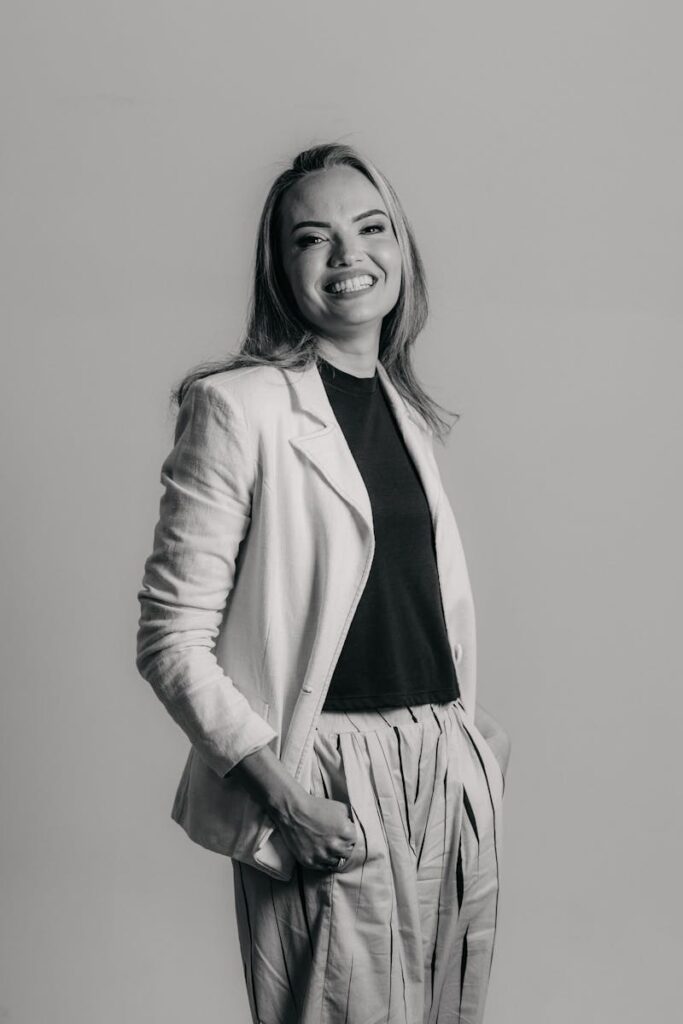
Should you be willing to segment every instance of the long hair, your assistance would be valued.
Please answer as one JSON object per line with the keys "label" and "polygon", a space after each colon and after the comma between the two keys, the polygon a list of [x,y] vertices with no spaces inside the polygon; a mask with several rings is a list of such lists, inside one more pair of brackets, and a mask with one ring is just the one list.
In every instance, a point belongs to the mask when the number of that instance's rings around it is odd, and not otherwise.
{"label": "long hair", "polygon": [[310,173],[339,165],[347,165],[361,172],[375,187],[383,199],[400,249],[402,264],[402,281],[397,304],[382,320],[378,356],[399,393],[416,409],[442,443],[452,427],[436,410],[441,408],[457,421],[459,414],[447,410],[426,393],[415,376],[412,361],[412,347],[425,325],[428,314],[428,297],[424,268],[411,227],[395,191],[388,180],[371,161],[347,144],[334,143],[315,146],[298,154],[290,167],[281,173],[271,185],[259,221],[246,333],[238,352],[215,361],[203,362],[187,373],[173,390],[171,398],[179,407],[187,390],[195,380],[230,369],[265,364],[302,370],[320,359],[316,336],[300,314],[280,260],[280,217],[283,198],[292,186]]}

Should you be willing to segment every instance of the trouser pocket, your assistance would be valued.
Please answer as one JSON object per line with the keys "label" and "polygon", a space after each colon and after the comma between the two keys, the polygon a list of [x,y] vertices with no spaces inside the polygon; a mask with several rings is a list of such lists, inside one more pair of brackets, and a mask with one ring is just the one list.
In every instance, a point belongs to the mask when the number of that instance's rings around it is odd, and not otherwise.
{"label": "trouser pocket", "polygon": [[[318,797],[338,801],[346,805],[348,818],[353,822],[356,830],[356,840],[352,850],[346,858],[344,864],[338,869],[332,869],[337,873],[345,873],[350,869],[364,850],[363,831],[359,816],[356,812],[347,767],[347,761],[353,754],[353,747],[350,734],[327,734],[318,734],[314,747],[314,761],[312,766],[311,787],[312,794]],[[355,774],[352,767],[351,775]]]}

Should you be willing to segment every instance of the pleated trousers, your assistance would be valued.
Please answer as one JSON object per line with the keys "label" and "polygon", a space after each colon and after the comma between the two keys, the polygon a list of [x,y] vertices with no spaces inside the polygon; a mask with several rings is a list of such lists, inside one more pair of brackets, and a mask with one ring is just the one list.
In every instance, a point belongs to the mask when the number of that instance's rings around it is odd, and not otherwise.
{"label": "pleated trousers", "polygon": [[346,803],[357,828],[357,844],[343,868],[323,871],[296,866],[292,878],[284,883],[246,864],[232,860],[237,927],[252,1018],[255,1024],[480,1024],[483,1018],[494,948],[498,910],[504,780],[496,758],[481,734],[465,717],[461,699],[453,702],[346,712],[322,711],[316,729],[311,793]]}

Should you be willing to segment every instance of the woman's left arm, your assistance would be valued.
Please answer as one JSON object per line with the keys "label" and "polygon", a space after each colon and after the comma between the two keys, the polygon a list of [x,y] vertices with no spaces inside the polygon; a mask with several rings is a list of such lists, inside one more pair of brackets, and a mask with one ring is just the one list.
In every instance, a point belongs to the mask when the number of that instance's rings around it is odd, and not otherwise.
{"label": "woman's left arm", "polygon": [[475,726],[484,737],[491,748],[499,763],[504,778],[506,778],[511,751],[511,740],[509,735],[495,718],[477,702],[475,708]]}

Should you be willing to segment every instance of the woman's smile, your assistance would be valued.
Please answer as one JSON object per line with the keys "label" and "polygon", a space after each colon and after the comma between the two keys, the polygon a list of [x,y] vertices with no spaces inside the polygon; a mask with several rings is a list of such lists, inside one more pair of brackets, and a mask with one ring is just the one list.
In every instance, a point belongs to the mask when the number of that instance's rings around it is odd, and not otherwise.
{"label": "woman's smile", "polygon": [[325,285],[323,290],[334,298],[347,300],[355,298],[365,294],[373,288],[378,280],[376,276],[368,274],[358,274],[351,276],[348,275],[342,278],[336,279]]}

